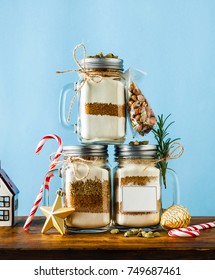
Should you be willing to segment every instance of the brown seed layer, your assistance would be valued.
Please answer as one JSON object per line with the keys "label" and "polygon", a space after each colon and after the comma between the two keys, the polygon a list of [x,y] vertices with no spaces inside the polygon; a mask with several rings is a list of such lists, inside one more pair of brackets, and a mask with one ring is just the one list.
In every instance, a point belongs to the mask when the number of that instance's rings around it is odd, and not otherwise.
{"label": "brown seed layer", "polygon": [[85,113],[91,115],[104,115],[121,117],[125,117],[126,112],[125,111],[125,105],[118,105],[110,103],[86,103],[85,106]]}
{"label": "brown seed layer", "polygon": [[65,206],[74,208],[76,212],[80,212],[103,213],[110,213],[110,182],[107,180],[102,181],[98,179],[92,180],[93,179],[88,179],[84,181],[78,181],[70,183],[70,189],[66,190],[65,199]]}
{"label": "brown seed layer", "polygon": [[[139,185],[143,186],[150,182],[152,180],[154,180],[158,178],[155,176],[127,176],[122,178],[121,179],[121,186],[127,186],[129,184],[135,185]],[[116,179],[117,181],[120,179]]]}

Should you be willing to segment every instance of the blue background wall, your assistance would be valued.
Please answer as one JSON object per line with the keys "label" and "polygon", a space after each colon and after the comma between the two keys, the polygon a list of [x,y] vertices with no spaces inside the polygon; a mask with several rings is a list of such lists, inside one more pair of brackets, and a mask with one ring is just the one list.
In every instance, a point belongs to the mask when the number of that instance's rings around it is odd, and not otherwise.
{"label": "blue background wall", "polygon": [[[58,101],[61,88],[66,84],[76,80],[77,76],[72,74],[56,75],[55,71],[61,69],[75,69],[76,65],[72,57],[72,51],[76,44],[83,43],[87,46],[87,54],[94,54],[100,51],[117,54],[124,59],[125,69],[131,66],[145,70],[148,74],[145,80],[144,91],[156,114],[170,114],[175,123],[170,132],[172,137],[180,137],[186,151],[180,159],[170,162],[170,166],[178,172],[181,188],[181,203],[188,208],[192,215],[215,215],[215,168],[214,145],[215,131],[214,127],[215,91],[215,16],[215,1],[211,0],[111,0],[15,0],[0,0],[0,156],[2,166],[20,189],[20,198],[19,215],[28,215],[49,164],[48,157],[57,147],[55,141],[47,142],[39,157],[34,154],[35,147],[43,136],[50,133],[56,133],[62,138],[65,145],[78,144],[77,137],[70,131],[62,127],[58,120]],[[60,184],[60,180],[56,179],[51,192]],[[130,131],[127,140],[132,140]]]}

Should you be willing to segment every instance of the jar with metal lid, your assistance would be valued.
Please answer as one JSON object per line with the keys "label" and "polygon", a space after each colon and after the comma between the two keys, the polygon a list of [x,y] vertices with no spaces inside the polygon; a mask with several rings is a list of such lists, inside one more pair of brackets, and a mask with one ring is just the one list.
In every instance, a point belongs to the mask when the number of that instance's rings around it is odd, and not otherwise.
{"label": "jar with metal lid", "polygon": [[65,225],[69,231],[78,232],[99,232],[106,231],[110,223],[111,216],[110,215],[111,194],[110,177],[110,169],[108,163],[108,157],[107,146],[103,145],[84,145],[80,146],[64,146],[63,151],[64,160],[63,161],[63,165],[61,173],[62,174],[64,190],[65,207],[73,207],[75,210],[70,216],[66,218]]}
{"label": "jar with metal lid", "polygon": [[[72,128],[78,135],[81,143],[90,143],[111,144],[124,142],[126,135],[126,108],[125,85],[125,81],[123,73],[123,60],[118,58],[107,58],[89,57],[79,61],[80,70],[79,71],[80,80],[74,85],[70,84],[64,87],[61,93],[60,102],[60,119],[62,124],[67,127]],[[77,123],[74,125],[69,122],[66,117],[67,97],[73,89],[74,86],[75,92],[75,96],[78,96],[78,114]],[[72,106],[74,102],[74,98],[71,104]]]}
{"label": "jar with metal lid", "polygon": [[115,145],[115,155],[117,163],[114,173],[114,222],[117,227],[153,227],[159,224],[162,211],[162,206],[161,195],[162,191],[161,182],[161,176],[159,168],[157,166],[157,145]]}

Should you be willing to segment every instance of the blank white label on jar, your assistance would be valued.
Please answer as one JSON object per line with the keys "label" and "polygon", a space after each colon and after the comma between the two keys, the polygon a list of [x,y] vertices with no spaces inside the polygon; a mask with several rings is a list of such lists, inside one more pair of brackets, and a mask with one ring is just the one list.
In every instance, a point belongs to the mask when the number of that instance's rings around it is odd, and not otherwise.
{"label": "blank white label on jar", "polygon": [[125,212],[153,212],[157,211],[157,194],[156,187],[154,186],[122,186],[122,211]]}

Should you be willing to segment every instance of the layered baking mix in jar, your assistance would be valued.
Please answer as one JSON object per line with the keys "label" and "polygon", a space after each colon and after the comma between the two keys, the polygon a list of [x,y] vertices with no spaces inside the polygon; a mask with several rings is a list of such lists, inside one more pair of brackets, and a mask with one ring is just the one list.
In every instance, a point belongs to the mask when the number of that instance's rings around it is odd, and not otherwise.
{"label": "layered baking mix in jar", "polygon": [[161,212],[161,194],[160,171],[156,166],[157,145],[115,145],[115,154],[117,165],[114,172],[114,220],[115,226],[122,227],[152,227],[159,224]]}
{"label": "layered baking mix in jar", "polygon": [[83,145],[81,146],[66,146],[63,148],[64,162],[62,170],[62,174],[65,196],[65,207],[71,207],[75,209],[74,213],[67,217],[65,223],[68,230],[75,232],[100,232],[108,230],[111,218],[111,213],[110,208],[111,200],[110,171],[108,161],[107,146],[103,145]]}
{"label": "layered baking mix in jar", "polygon": [[126,134],[126,127],[125,84],[122,78],[123,62],[121,59],[115,58],[87,58],[80,63],[93,78],[85,81],[80,91],[80,113],[79,134],[82,142],[103,142],[107,143],[120,142],[124,141]]}

